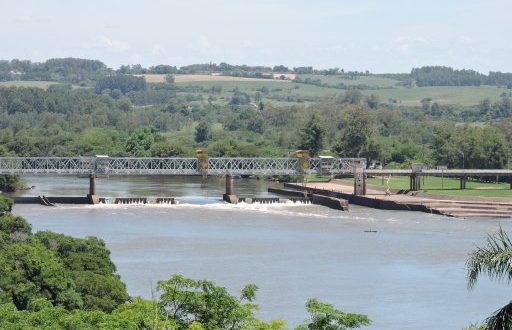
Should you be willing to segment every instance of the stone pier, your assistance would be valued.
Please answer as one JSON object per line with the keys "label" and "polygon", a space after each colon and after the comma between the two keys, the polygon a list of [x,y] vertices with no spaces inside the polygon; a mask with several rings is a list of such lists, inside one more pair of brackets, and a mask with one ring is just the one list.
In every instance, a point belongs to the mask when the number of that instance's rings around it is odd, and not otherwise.
{"label": "stone pier", "polygon": [[91,174],[89,177],[89,194],[87,194],[87,197],[89,204],[97,204],[101,201],[100,200],[99,196],[96,195],[96,178],[94,174]]}
{"label": "stone pier", "polygon": [[366,193],[366,174],[364,173],[365,169],[364,165],[358,164],[359,165],[355,165],[353,169],[354,173],[354,195],[365,195]]}
{"label": "stone pier", "polygon": [[232,175],[226,175],[225,177],[226,183],[225,190],[225,194],[223,194],[223,200],[229,203],[233,204],[237,204],[238,202],[238,198],[235,193],[234,188]]}

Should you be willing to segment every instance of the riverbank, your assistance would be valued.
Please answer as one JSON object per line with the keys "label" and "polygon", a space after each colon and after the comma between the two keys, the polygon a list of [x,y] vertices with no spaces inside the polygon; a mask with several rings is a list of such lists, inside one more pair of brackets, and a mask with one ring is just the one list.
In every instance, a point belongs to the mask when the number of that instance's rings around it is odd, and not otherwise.
{"label": "riverbank", "polygon": [[406,210],[423,212],[463,218],[471,217],[486,218],[512,218],[512,201],[508,198],[502,198],[496,197],[492,198],[471,196],[452,196],[434,195],[418,192],[410,192],[406,194],[400,194],[395,191],[386,190],[385,188],[372,185],[367,185],[367,194],[364,196],[357,196],[353,195],[353,183],[345,180],[333,180],[329,182],[317,182],[304,184],[300,183],[286,183],[285,187],[303,191],[306,190],[316,193],[346,199],[352,204],[360,205],[379,209],[396,210]]}

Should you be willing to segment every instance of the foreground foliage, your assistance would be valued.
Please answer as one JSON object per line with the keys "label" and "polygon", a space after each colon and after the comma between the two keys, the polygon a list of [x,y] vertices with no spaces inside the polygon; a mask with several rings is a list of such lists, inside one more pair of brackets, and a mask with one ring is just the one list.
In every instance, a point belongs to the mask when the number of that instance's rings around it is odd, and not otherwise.
{"label": "foreground foliage", "polygon": [[0,215],[2,215],[7,212],[10,212],[12,209],[13,204],[13,200],[0,196]]}
{"label": "foreground foliage", "polygon": [[24,186],[23,182],[20,177],[12,175],[0,175],[0,191],[7,192],[13,192],[24,188]]}
{"label": "foreground foliage", "polygon": [[[90,329],[167,330],[171,329],[206,330],[234,329],[245,330],[284,330],[288,328],[283,320],[263,321],[254,316],[258,307],[254,302],[258,288],[253,284],[246,285],[237,296],[230,294],[227,289],[207,280],[193,280],[177,274],[157,283],[155,299],[129,298],[103,241],[94,237],[80,239],[47,231],[32,233],[31,226],[24,219],[9,213],[11,204],[0,197],[0,205],[5,202],[4,214],[0,216],[0,329],[16,330],[44,329],[61,330]],[[296,329],[350,329],[370,324],[369,318],[365,315],[346,313],[312,298],[306,306],[311,318]]]}
{"label": "foreground foliage", "polygon": [[50,232],[40,232],[33,235],[30,225],[22,218],[6,212],[0,219],[0,303],[12,303],[18,309],[27,310],[35,299],[46,299],[55,306],[61,306],[67,310],[80,309],[110,312],[128,299],[126,289],[119,276],[115,273],[116,269],[110,258],[110,253],[106,248],[104,242],[96,238],[78,239]]}
{"label": "foreground foliage", "polygon": [[[480,275],[485,274],[494,280],[510,282],[512,279],[512,243],[506,232],[501,229],[493,235],[488,235],[486,245],[482,247],[477,247],[470,255],[467,263],[468,275],[467,273],[468,286],[471,290],[475,286]],[[512,329],[512,302],[510,302],[496,311],[496,312],[485,320],[486,329],[491,330]]]}

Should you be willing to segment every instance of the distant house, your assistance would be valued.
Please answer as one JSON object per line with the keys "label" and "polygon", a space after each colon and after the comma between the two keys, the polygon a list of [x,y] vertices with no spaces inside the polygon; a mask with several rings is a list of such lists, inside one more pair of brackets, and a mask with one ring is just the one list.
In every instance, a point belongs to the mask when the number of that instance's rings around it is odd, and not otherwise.
{"label": "distant house", "polygon": [[10,73],[11,77],[13,77],[14,79],[18,79],[25,73],[15,70],[11,70]]}
{"label": "distant house", "polygon": [[370,164],[368,168],[371,169],[382,169],[383,167],[380,161],[378,160],[371,160]]}
{"label": "distant house", "polygon": [[280,80],[295,80],[296,78],[296,74],[294,73],[273,73],[273,79]]}

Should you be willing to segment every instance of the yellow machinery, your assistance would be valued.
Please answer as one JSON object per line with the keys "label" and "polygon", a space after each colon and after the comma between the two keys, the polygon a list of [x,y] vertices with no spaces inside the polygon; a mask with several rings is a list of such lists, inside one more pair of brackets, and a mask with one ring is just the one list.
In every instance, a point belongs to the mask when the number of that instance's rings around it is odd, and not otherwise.
{"label": "yellow machinery", "polygon": [[209,167],[208,155],[208,151],[204,150],[196,150],[196,157],[198,162],[197,164],[197,168],[201,173],[202,174],[201,187],[206,193],[207,196],[207,171]]}
{"label": "yellow machinery", "polygon": [[196,156],[198,160],[198,170],[203,171],[207,170],[208,168],[208,151],[204,150],[197,150],[196,152]]}
{"label": "yellow machinery", "polygon": [[309,159],[310,159],[310,155],[309,151],[305,150],[298,150],[294,152],[294,157],[298,158],[299,169],[302,171],[305,171],[309,169],[310,168],[310,164]]}
{"label": "yellow machinery", "polygon": [[305,186],[307,183],[307,174],[308,176],[307,170],[309,170],[310,166],[310,155],[309,151],[305,150],[296,150],[294,153],[294,158],[295,156],[298,160],[298,170],[303,176],[303,185]]}

